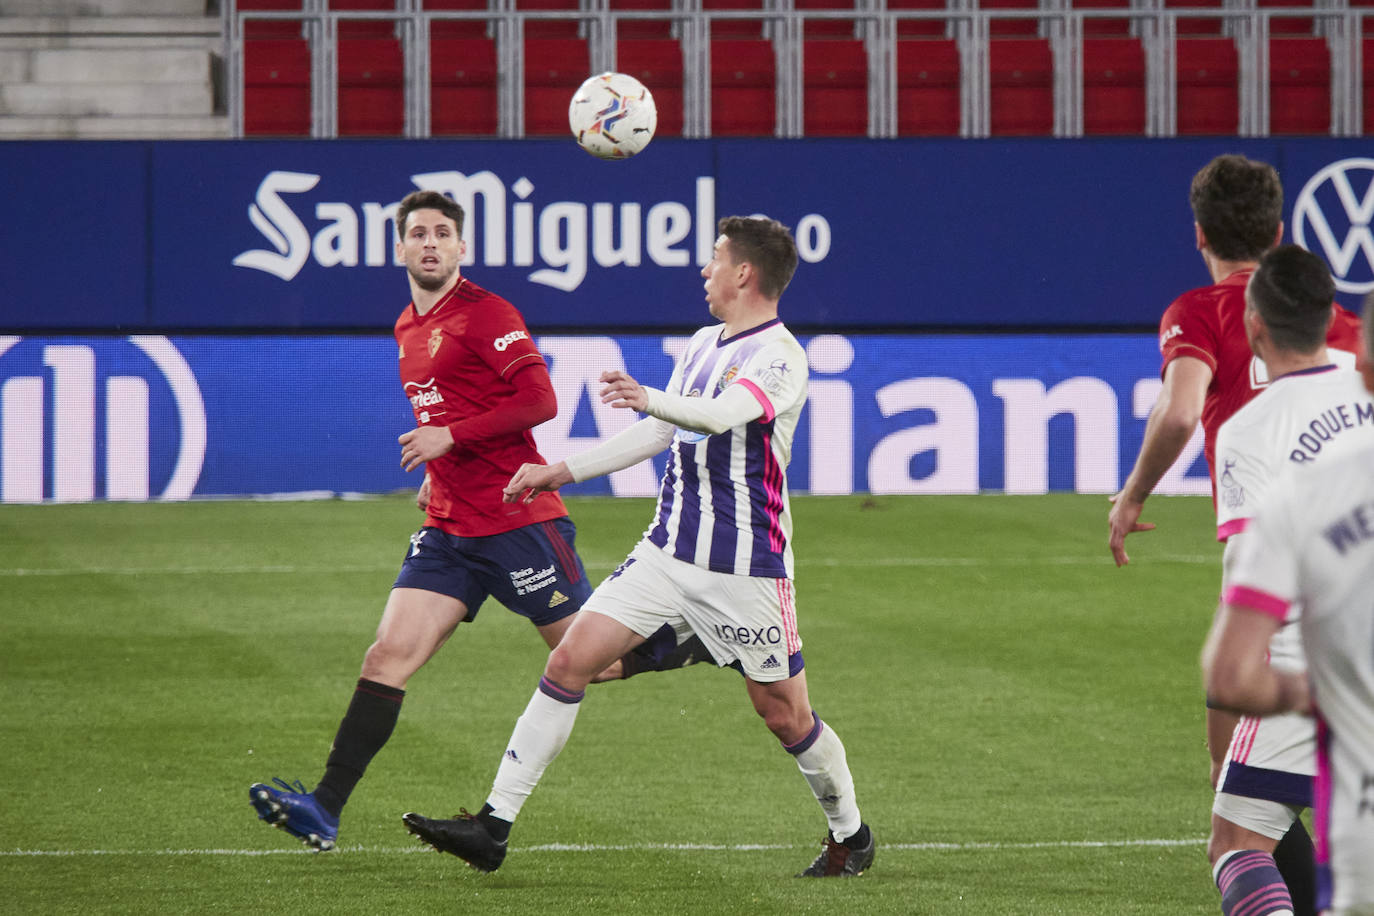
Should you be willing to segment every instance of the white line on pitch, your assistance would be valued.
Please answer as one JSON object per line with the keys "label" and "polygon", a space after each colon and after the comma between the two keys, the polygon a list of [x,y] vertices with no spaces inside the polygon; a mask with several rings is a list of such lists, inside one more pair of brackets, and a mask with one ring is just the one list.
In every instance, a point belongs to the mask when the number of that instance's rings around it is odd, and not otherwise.
{"label": "white line on pitch", "polygon": [[[1207,841],[1203,838],[1139,839],[1029,842],[909,843],[890,843],[882,845],[884,850],[952,852],[996,850],[1036,850],[1084,848],[1180,847],[1201,846]],[[306,849],[205,849],[122,850],[106,849],[80,850],[0,850],[0,857],[33,857],[140,856],[163,857],[186,856],[231,856],[314,855]],[[512,847],[511,852],[689,851],[715,851],[738,852],[802,849],[794,844],[711,844],[707,843],[575,844],[559,844]],[[340,852],[395,854],[406,854],[431,851],[427,845],[401,847],[375,847],[351,846],[337,847]]]}
{"label": "white line on pitch", "polygon": [[[191,575],[264,575],[275,574],[296,575],[395,572],[395,564],[374,565],[299,566],[287,565],[239,566],[130,567],[0,568],[0,576],[21,577]],[[931,567],[1084,566],[1107,566],[1112,562],[1110,556],[1021,557],[926,557],[922,556],[851,559],[826,558],[798,560],[800,565],[855,568],[874,567]],[[1213,555],[1170,555],[1139,558],[1141,563],[1200,565],[1219,563],[1220,553]],[[586,568],[593,570],[610,570],[619,565],[619,561],[612,563],[586,562]]]}

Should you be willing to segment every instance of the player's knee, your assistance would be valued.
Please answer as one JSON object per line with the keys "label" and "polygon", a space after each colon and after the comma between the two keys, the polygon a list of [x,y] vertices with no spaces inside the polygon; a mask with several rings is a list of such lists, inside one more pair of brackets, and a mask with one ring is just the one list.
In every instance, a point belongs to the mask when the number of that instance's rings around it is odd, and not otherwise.
{"label": "player's knee", "polygon": [[546,664],[545,676],[560,686],[573,690],[584,689],[600,671],[605,666],[597,665],[590,665],[579,655],[570,650],[561,643],[551,651]]}
{"label": "player's knee", "polygon": [[367,650],[364,657],[361,673],[363,677],[384,683],[405,682],[419,667],[414,657],[414,653],[404,646],[398,645],[380,637]]}

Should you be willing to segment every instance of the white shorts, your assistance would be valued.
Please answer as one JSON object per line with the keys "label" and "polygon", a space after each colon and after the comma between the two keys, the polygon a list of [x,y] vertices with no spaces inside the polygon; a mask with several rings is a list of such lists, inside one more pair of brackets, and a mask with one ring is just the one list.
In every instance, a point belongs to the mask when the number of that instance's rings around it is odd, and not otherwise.
{"label": "white shorts", "polygon": [[1276,840],[1284,835],[1303,808],[1310,806],[1312,775],[1315,771],[1315,723],[1310,717],[1295,714],[1263,717],[1243,716],[1237,725],[1218,780],[1218,790],[1214,799],[1213,813],[1235,824]]}
{"label": "white shorts", "polygon": [[796,625],[793,582],[789,580],[714,572],[676,559],[650,543],[641,541],[622,565],[596,588],[581,610],[606,615],[647,639],[667,623],[675,630],[679,644],[693,633],[700,637],[719,666],[734,666],[753,681],[766,683],[784,680],[800,671],[802,643]]}

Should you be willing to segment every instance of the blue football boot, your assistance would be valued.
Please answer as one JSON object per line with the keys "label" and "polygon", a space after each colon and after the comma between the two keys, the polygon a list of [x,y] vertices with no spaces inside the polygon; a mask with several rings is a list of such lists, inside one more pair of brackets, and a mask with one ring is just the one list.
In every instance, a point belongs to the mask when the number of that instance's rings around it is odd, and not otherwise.
{"label": "blue football boot", "polygon": [[299,781],[292,785],[279,778],[273,777],[278,789],[261,783],[250,785],[250,800],[260,819],[280,828],[300,839],[307,846],[316,852],[327,851],[335,847],[338,830],[338,818],[327,812]]}

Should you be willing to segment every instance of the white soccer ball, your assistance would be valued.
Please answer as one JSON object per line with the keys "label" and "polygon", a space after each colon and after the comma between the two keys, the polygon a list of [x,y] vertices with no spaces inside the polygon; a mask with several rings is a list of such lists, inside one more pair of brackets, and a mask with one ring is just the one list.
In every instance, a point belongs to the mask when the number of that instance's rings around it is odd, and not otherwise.
{"label": "white soccer ball", "polygon": [[602,159],[624,159],[639,153],[653,138],[657,120],[656,107],[651,93],[638,79],[624,73],[606,72],[589,78],[576,90],[569,107],[569,122],[572,133],[581,147],[590,154]]}

